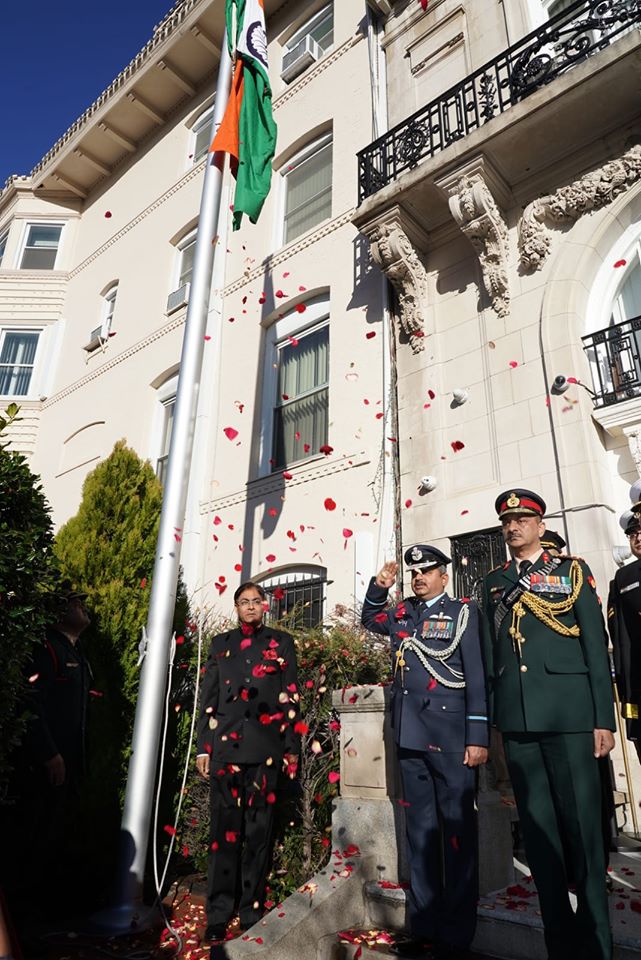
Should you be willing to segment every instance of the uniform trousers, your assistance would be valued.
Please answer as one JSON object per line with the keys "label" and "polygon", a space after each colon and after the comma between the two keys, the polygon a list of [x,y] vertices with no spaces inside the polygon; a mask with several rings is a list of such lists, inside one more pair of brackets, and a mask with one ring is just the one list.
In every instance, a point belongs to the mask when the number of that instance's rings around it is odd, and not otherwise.
{"label": "uniform trousers", "polygon": [[478,851],[475,797],[476,778],[474,769],[464,766],[462,753],[426,752],[399,748],[398,753],[406,804],[405,810],[410,872],[410,888],[408,901],[410,928],[413,936],[430,941],[436,941],[458,948],[467,948],[474,936],[478,895]]}
{"label": "uniform trousers", "polygon": [[[564,960],[576,954],[583,960],[611,960],[612,942],[609,920],[601,821],[601,795],[598,763],[593,754],[594,746],[593,732],[550,734],[503,734],[506,755],[518,810],[528,864],[538,891],[549,960]],[[573,911],[569,898],[566,859],[576,888],[577,910]]]}
{"label": "uniform trousers", "polygon": [[207,920],[210,925],[226,924],[238,910],[241,926],[248,927],[259,921],[263,914],[266,881],[270,866],[270,862],[275,794],[279,773],[277,759],[270,767],[266,763],[252,764],[223,764],[212,757],[210,779],[210,847],[208,869]]}

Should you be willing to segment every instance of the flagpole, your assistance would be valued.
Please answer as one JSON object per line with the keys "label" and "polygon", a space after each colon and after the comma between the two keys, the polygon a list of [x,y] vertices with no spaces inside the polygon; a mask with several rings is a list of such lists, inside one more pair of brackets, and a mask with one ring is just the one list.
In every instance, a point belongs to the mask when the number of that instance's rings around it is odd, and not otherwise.
{"label": "flagpole", "polygon": [[[121,827],[116,904],[92,918],[92,927],[111,933],[132,931],[146,925],[149,911],[143,904],[143,884],[158,763],[158,756],[178,579],[181,542],[186,510],[209,301],[219,217],[225,154],[217,152],[208,154],[201,200],[193,270],[182,351],[173,426],[158,535],[146,632],[146,647],[143,657]],[[232,66],[225,30],[219,67],[212,127],[212,140],[223,118],[231,86]]]}

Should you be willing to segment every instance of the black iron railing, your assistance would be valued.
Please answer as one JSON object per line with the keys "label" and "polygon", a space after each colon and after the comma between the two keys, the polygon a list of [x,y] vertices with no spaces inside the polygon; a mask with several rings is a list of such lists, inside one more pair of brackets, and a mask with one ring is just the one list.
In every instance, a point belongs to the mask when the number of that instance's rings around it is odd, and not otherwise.
{"label": "black iron railing", "polygon": [[422,159],[433,156],[491,120],[594,53],[605,48],[620,35],[641,22],[641,0],[578,0],[575,4],[556,16],[379,138],[358,154],[359,176],[359,202],[395,180],[404,172],[415,167]]}
{"label": "black iron railing", "polygon": [[594,393],[594,402],[596,407],[608,406],[641,396],[641,317],[636,317],[589,335],[582,337],[583,347],[590,363]]}
{"label": "black iron railing", "polygon": [[279,622],[287,615],[293,616],[295,622],[298,626],[312,628],[317,626],[323,621],[326,592],[326,587],[333,582],[324,575],[318,576],[294,576],[290,579],[286,577],[279,578],[280,582],[265,586],[269,607],[266,618],[271,622]]}

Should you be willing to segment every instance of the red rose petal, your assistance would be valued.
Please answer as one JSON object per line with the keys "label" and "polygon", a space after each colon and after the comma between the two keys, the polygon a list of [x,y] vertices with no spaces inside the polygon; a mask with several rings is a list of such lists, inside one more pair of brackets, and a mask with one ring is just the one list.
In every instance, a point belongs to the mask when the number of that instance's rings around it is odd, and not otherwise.
{"label": "red rose petal", "polygon": [[222,430],[228,440],[232,441],[238,436],[238,432],[235,428],[231,427],[226,427]]}
{"label": "red rose petal", "polygon": [[353,531],[351,529],[347,528],[343,528],[343,537],[348,538],[352,536],[353,535]]}
{"label": "red rose petal", "polygon": [[108,219],[112,217],[112,212],[108,210],[106,211],[105,212],[104,217]]}
{"label": "red rose petal", "polygon": [[267,562],[271,563],[275,562],[276,558],[276,556],[275,555],[270,553],[265,558]]}
{"label": "red rose petal", "polygon": [[509,366],[513,369],[519,366],[518,361],[513,360],[509,362]]}
{"label": "red rose petal", "polygon": [[295,308],[296,312],[303,314],[307,309],[306,304],[302,303],[298,303]]}
{"label": "red rose petal", "polygon": [[336,504],[333,499],[328,497],[324,502],[324,506],[327,511],[332,511],[336,509]]}
{"label": "red rose petal", "polygon": [[376,335],[376,331],[370,331],[366,333],[366,339],[371,339],[375,337]]}
{"label": "red rose petal", "polygon": [[328,779],[329,783],[333,784],[337,783],[340,779],[340,773],[336,771],[330,771],[328,775]]}
{"label": "red rose petal", "polygon": [[428,391],[428,395],[430,399],[431,400],[435,399],[435,393],[433,390],[429,389]]}
{"label": "red rose petal", "polygon": [[614,268],[619,268],[625,266],[628,262],[624,259],[620,259],[614,263]]}
{"label": "red rose petal", "polygon": [[289,480],[293,479],[293,477],[292,473],[288,471],[284,471],[282,475],[285,480]]}
{"label": "red rose petal", "polygon": [[319,451],[325,455],[330,455],[333,451],[333,447],[327,444],[323,444],[325,445],[320,446]]}
{"label": "red rose petal", "polygon": [[405,502],[405,506],[406,508],[410,508],[412,505],[412,501],[411,499],[407,499]]}
{"label": "red rose petal", "polygon": [[455,452],[455,453],[460,451],[465,448],[463,447],[465,446],[463,442],[459,441],[455,441],[451,442],[451,449]]}

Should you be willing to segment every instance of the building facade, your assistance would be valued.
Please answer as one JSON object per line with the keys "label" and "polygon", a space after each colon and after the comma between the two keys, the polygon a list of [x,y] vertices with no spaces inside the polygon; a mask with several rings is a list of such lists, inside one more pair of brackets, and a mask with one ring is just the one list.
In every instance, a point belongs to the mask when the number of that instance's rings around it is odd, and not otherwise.
{"label": "building facade", "polygon": [[[356,151],[377,133],[378,116],[371,92],[378,65],[372,18],[359,0],[301,2],[266,0],[274,115],[279,131],[271,192],[257,225],[232,233],[229,209],[234,194],[229,173],[225,177],[214,268],[187,516],[182,536],[182,564],[193,601],[230,612],[234,585],[251,576],[267,585],[276,614],[301,603],[306,621],[315,623],[337,603],[349,606],[361,597],[373,567],[394,547],[393,450],[389,373],[384,342],[390,328],[384,277],[368,263],[366,244],[351,221],[357,202]],[[22,419],[14,426],[13,443],[30,455],[60,525],[78,509],[84,477],[123,438],[163,476],[168,456],[204,169],[211,137],[213,105],[224,23],[224,0],[182,0],[156,28],[148,44],[26,177],[11,178],[0,197],[0,402],[19,401]]]}
{"label": "building facade", "polygon": [[[641,115],[637,89],[641,52],[641,5],[607,0],[471,0],[430,0],[425,11],[418,0],[390,2],[381,43],[386,53],[390,129],[359,152],[359,207],[353,221],[369,239],[372,257],[388,276],[396,292],[398,406],[401,501],[412,500],[412,510],[402,512],[404,542],[428,539],[452,554],[458,595],[474,593],[481,575],[506,557],[493,505],[498,492],[520,485],[540,492],[548,503],[548,526],[566,538],[569,550],[588,559],[603,598],[616,568],[614,552],[626,542],[617,520],[629,504],[628,489],[641,470],[641,363],[640,359]],[[617,754],[617,777],[623,777],[622,753]],[[633,753],[630,760],[638,782],[638,765]]]}

